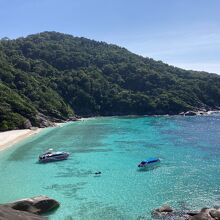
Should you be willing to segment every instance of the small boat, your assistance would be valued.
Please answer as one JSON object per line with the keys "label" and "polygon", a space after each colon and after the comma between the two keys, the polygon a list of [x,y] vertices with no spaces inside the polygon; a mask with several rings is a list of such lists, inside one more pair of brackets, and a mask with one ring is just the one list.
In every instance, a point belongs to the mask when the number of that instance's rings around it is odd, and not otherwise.
{"label": "small boat", "polygon": [[56,152],[52,150],[54,149],[48,149],[46,152],[39,156],[39,162],[42,163],[53,162],[67,159],[69,157],[69,153],[67,152],[62,152],[58,151]]}
{"label": "small boat", "polygon": [[142,168],[146,168],[151,166],[152,165],[158,164],[160,161],[160,159],[158,158],[148,158],[137,165],[139,166],[137,167]]}

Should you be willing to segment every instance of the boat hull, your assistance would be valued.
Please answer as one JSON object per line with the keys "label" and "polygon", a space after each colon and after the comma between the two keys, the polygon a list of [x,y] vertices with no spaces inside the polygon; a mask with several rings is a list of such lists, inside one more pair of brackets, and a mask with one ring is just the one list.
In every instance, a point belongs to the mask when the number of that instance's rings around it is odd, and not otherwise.
{"label": "boat hull", "polygon": [[62,155],[50,157],[48,157],[41,159],[39,157],[39,163],[44,163],[53,162],[65,160],[69,157],[69,154],[66,154]]}
{"label": "boat hull", "polygon": [[148,163],[144,165],[139,164],[138,167],[139,170],[150,170],[155,168],[159,166],[160,164],[160,160],[159,160],[157,161],[156,161],[152,163]]}

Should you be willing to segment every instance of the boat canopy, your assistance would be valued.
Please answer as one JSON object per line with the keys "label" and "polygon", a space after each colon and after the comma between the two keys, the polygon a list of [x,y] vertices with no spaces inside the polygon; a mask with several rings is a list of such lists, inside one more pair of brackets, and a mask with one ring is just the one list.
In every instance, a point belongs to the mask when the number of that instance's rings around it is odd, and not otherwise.
{"label": "boat canopy", "polygon": [[145,159],[147,160],[145,160],[141,162],[147,163],[151,163],[159,161],[159,158],[156,158],[153,157],[149,158]]}

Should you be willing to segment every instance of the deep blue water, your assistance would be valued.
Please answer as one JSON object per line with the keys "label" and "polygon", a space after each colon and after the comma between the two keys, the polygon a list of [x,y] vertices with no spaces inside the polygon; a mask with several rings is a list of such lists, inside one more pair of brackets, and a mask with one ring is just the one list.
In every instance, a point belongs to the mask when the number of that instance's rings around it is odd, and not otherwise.
{"label": "deep blue water", "polygon": [[[18,199],[39,195],[47,195],[60,201],[61,207],[48,218],[52,220],[91,220],[118,220],[135,220],[141,217],[147,220],[151,219],[151,210],[165,204],[169,204],[178,210],[187,209],[199,209],[205,206],[220,206],[220,115],[197,117],[182,117],[178,116],[166,117],[111,117],[91,119],[67,124],[62,127],[46,129],[42,132],[0,154],[0,204]],[[52,147],[57,150],[63,150],[71,153],[70,158],[66,161],[44,164],[37,164],[37,156],[47,149]],[[138,171],[137,165],[141,160],[152,156],[158,157],[162,160],[160,166],[144,172]],[[101,171],[102,175],[96,178],[93,172]]]}

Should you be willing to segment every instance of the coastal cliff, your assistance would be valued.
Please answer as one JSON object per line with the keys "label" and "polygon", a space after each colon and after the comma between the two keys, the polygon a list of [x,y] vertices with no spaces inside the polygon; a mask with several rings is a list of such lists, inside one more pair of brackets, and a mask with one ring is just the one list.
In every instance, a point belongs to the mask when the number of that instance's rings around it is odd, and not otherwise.
{"label": "coastal cliff", "polygon": [[0,219],[3,220],[45,220],[48,218],[40,216],[37,214],[44,214],[48,212],[52,211],[56,209],[60,206],[59,202],[46,196],[38,196],[36,197],[23,199],[11,203],[0,205]]}

